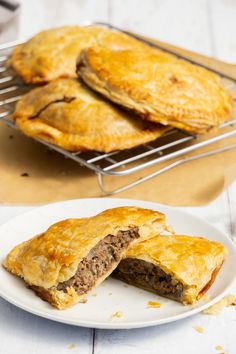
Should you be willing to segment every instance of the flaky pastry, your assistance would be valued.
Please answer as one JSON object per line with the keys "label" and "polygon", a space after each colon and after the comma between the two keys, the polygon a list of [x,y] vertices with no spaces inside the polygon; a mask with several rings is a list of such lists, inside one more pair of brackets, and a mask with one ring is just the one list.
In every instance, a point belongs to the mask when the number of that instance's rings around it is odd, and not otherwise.
{"label": "flaky pastry", "polygon": [[223,244],[211,241],[201,237],[196,237],[177,235],[172,236],[156,236],[132,245],[125,254],[125,258],[121,262],[113,274],[118,278],[132,284],[153,292],[157,294],[186,304],[190,304],[194,303],[201,298],[204,293],[211,287],[224,261],[227,251]]}
{"label": "flaky pastry", "polygon": [[137,48],[145,45],[125,34],[113,31],[103,27],[93,26],[87,26],[83,27],[77,26],[64,26],[66,27],[54,28],[38,33],[26,42],[18,46],[14,49],[9,63],[22,78],[26,83],[45,83],[61,77],[76,77],[75,69],[76,67],[76,59],[81,50],[89,46],[99,45],[114,49],[126,49]]}
{"label": "flaky pastry", "polygon": [[220,78],[215,74],[201,67],[173,57],[151,50],[144,51],[126,50],[115,51],[107,48],[87,48],[82,51],[77,64],[77,73],[84,81],[89,86],[111,100],[137,113],[145,119],[171,126],[194,133],[202,133],[226,120],[232,108],[233,101],[231,97],[220,84]]}
{"label": "flaky pastry", "polygon": [[126,112],[118,108],[87,88],[76,79],[60,79],[39,88],[34,89],[20,99],[16,106],[14,117],[16,124],[26,135],[44,140],[57,145],[67,150],[74,151],[96,150],[102,152],[109,152],[115,150],[121,150],[134,147],[154,140],[165,132],[167,128],[163,126],[144,121],[138,118],[132,113]]}
{"label": "flaky pastry", "polygon": [[108,209],[93,217],[63,220],[53,225],[45,232],[33,238],[18,245],[11,250],[4,261],[4,267],[10,272],[24,279],[27,285],[35,291],[40,297],[59,309],[63,309],[83,299],[85,295],[106,278],[115,268],[129,245],[139,239],[145,239],[151,235],[162,232],[166,227],[164,214],[152,210],[134,207],[118,207],[120,208]]}

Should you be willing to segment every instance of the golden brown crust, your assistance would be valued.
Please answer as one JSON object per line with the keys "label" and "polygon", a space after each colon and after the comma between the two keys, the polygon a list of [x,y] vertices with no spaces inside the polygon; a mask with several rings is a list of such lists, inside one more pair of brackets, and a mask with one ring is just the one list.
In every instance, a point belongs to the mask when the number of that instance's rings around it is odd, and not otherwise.
{"label": "golden brown crust", "polygon": [[[93,217],[78,219],[69,219],[61,221],[51,226],[46,232],[20,244],[13,248],[4,261],[5,268],[12,273],[24,279],[27,285],[41,287],[47,290],[48,296],[48,301],[58,308],[64,308],[76,302],[81,298],[72,287],[68,288],[66,293],[57,289],[58,283],[66,281],[75,275],[78,265],[81,261],[98,242],[108,235],[116,235],[118,231],[123,231],[128,230],[132,227],[137,227],[141,239],[145,239],[151,235],[162,232],[165,228],[165,216],[159,212],[135,207],[121,207],[107,210]],[[114,268],[112,268],[99,282],[106,278],[111,273]]]}
{"label": "golden brown crust", "polygon": [[76,77],[75,69],[76,63],[76,59],[81,50],[89,46],[99,45],[114,49],[126,49],[139,47],[145,45],[140,42],[124,34],[109,30],[105,28],[93,26],[79,27],[81,26],[67,26],[59,28],[55,28],[44,31],[37,34],[26,42],[20,45],[15,48],[9,63],[15,70],[19,76],[21,76],[26,83],[45,83],[61,77]]}
{"label": "golden brown crust", "polygon": [[109,152],[115,150],[120,150],[134,147],[154,140],[165,132],[167,128],[159,125],[146,122],[116,107],[88,89],[76,79],[60,79],[42,87],[33,90],[21,98],[17,104],[15,109],[14,118],[18,127],[26,134],[33,137],[42,139],[59,146],[67,150],[74,151],[94,150],[102,152]]}
{"label": "golden brown crust", "polygon": [[196,302],[212,284],[225,258],[227,251],[223,244],[215,242],[200,237],[196,237],[177,235],[173,236],[156,236],[145,241],[134,244],[128,250],[125,255],[126,258],[135,258],[152,263],[160,268],[166,273],[171,275],[175,279],[181,282],[184,286],[184,292],[182,298],[182,303],[189,304]]}
{"label": "golden brown crust", "polygon": [[137,112],[145,119],[176,127],[190,132],[197,133],[205,132],[209,128],[216,126],[227,119],[228,115],[232,108],[233,103],[232,98],[224,89],[220,84],[218,76],[209,71],[198,66],[154,50],[140,51],[142,52],[129,50],[119,51],[113,51],[106,48],[100,48],[88,48],[82,51],[77,66],[77,71],[80,76],[90,87],[99,92],[111,100],[119,104]]}

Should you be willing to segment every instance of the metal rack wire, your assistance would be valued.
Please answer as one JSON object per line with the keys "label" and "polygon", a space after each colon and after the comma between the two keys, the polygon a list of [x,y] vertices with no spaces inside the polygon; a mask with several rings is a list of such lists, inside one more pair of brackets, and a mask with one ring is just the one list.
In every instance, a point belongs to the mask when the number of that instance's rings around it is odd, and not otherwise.
{"label": "metal rack wire", "polygon": [[[101,189],[105,194],[114,194],[125,190],[167,171],[183,163],[225,151],[236,147],[236,141],[232,144],[205,152],[199,153],[199,149],[216,142],[236,135],[236,112],[230,120],[222,124],[218,129],[217,133],[209,134],[199,137],[174,129],[170,130],[166,134],[155,141],[132,149],[108,153],[88,152],[69,152],[54,145],[46,142],[40,139],[34,139],[41,143],[86,167],[96,172],[98,177],[98,182]],[[29,91],[31,87],[23,83],[7,65],[8,57],[12,50],[20,42],[13,42],[0,46],[0,119],[15,129],[16,127],[10,117],[14,109],[15,104],[21,95]],[[120,177],[118,176],[134,175],[134,180],[114,190],[106,190],[104,178],[107,176]],[[230,77],[201,64],[198,64],[209,70],[217,73],[221,78],[224,85],[231,93],[236,101],[236,80]],[[152,172],[147,172],[143,177],[135,179],[135,173],[141,170],[147,171],[148,167],[157,165],[165,161],[170,161],[167,165]],[[128,33],[118,28],[104,23],[96,23],[96,25],[105,26],[121,32]],[[141,40],[152,46],[170,52],[170,51],[143,39]],[[171,53],[188,61],[193,62],[193,61],[172,51]],[[197,154],[186,157],[186,154],[197,151]],[[134,35],[128,34],[134,37],[139,38]]]}

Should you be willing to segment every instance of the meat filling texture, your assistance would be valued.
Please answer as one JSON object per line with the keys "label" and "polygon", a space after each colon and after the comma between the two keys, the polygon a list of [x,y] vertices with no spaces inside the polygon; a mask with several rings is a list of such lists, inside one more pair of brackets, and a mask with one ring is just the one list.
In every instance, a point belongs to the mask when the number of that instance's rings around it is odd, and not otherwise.
{"label": "meat filling texture", "polygon": [[122,254],[127,248],[132,240],[139,237],[138,230],[137,228],[133,228],[126,231],[119,231],[116,236],[112,235],[108,235],[95,246],[84,259],[80,262],[75,275],[73,277],[66,281],[58,284],[57,289],[66,292],[68,287],[73,287],[76,291],[78,295],[86,294],[96,283],[98,279],[102,277],[111,269],[114,264],[119,262],[122,256]]}
{"label": "meat filling texture", "polygon": [[[85,294],[95,286],[99,278],[104,277],[105,274],[108,274],[114,264],[118,264],[121,259],[123,253],[134,239],[139,238],[138,228],[135,227],[125,231],[118,231],[117,235],[108,235],[96,245],[80,263],[74,276],[68,280],[60,283],[57,286],[57,290],[60,290],[66,293],[68,287],[73,287],[79,296]],[[50,302],[50,298],[51,296],[48,290],[41,287],[31,285],[30,288],[39,296],[44,300]]]}
{"label": "meat filling texture", "polygon": [[174,300],[181,301],[184,289],[184,285],[177,280],[172,278],[171,275],[167,274],[159,267],[151,263],[142,260],[136,259],[128,258],[122,260],[119,265],[113,273],[115,277],[128,283],[156,293],[157,294]]}

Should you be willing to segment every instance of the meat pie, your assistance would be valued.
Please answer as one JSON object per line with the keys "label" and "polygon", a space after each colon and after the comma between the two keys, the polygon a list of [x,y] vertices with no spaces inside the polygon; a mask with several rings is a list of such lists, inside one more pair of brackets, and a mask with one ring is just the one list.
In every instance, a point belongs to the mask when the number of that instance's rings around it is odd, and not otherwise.
{"label": "meat pie", "polygon": [[118,264],[128,247],[135,241],[139,239],[144,239],[155,233],[162,232],[165,228],[165,216],[159,212],[135,207],[121,207],[107,210],[93,217],[78,219],[69,219],[61,221],[53,225],[45,232],[16,246],[8,255],[4,263],[5,268],[12,273],[24,279],[27,285],[40,297],[59,309],[64,309],[82,299],[90,291],[108,277]]}
{"label": "meat pie", "polygon": [[28,136],[41,139],[56,145],[70,151],[79,151],[94,150],[102,152],[108,152],[116,150],[121,150],[138,146],[154,140],[165,133],[170,128],[145,121],[136,117],[133,113],[125,112],[97,95],[87,88],[77,80],[73,79],[61,79],[50,83],[42,87],[36,88],[25,95],[18,102],[13,116],[18,128]]}
{"label": "meat pie", "polygon": [[117,278],[131,284],[145,289],[160,295],[180,302],[184,304],[191,304],[199,300],[204,293],[208,290],[213,283],[224,261],[227,252],[223,244],[205,239],[200,237],[182,236],[175,236],[156,236],[142,242],[137,243],[131,246],[126,253],[125,259],[123,259],[113,274]]}

